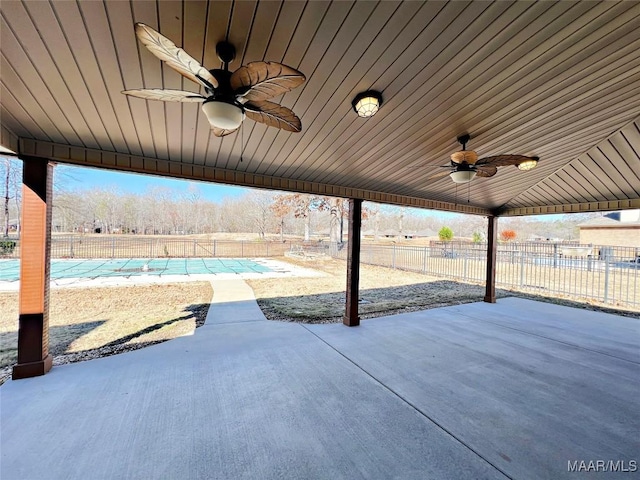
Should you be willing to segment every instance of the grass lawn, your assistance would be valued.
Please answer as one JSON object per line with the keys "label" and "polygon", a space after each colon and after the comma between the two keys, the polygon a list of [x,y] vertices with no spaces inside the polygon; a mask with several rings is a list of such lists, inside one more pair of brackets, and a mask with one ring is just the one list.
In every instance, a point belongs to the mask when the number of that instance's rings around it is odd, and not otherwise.
{"label": "grass lawn", "polygon": [[[184,283],[151,285],[145,286],[52,289],[50,295],[50,351],[54,358],[54,364],[58,364],[104,356],[149,345],[190,333],[204,322],[213,293],[210,282],[190,282]],[[18,314],[18,293],[1,292],[0,297],[0,368],[6,374],[17,360]]]}
{"label": "grass lawn", "polygon": [[[253,289],[260,308],[269,319],[276,320],[316,323],[341,322],[345,308],[346,261],[328,258],[321,258],[310,261],[301,261],[289,258],[285,261],[304,267],[323,271],[327,276],[311,278],[288,278],[275,281],[271,279],[254,279],[246,281]],[[368,318],[423,309],[480,301],[484,298],[485,290],[483,285],[466,284],[415,273],[368,265],[360,265],[360,301],[359,310],[361,318]],[[499,291],[498,297],[505,297],[509,292]]]}

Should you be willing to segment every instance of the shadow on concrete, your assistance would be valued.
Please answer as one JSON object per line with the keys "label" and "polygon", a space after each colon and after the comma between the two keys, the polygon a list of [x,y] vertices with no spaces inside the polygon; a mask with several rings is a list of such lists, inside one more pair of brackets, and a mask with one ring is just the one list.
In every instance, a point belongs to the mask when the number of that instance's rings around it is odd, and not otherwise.
{"label": "shadow on concrete", "polygon": [[[107,320],[97,320],[93,321],[61,326],[50,326],[49,335],[49,349],[51,354],[55,356],[64,353],[75,340],[104,324]],[[0,333],[0,368],[12,365],[17,362],[18,328],[18,321],[16,318],[16,330],[7,332]]]}
{"label": "shadow on concrete", "polygon": [[[99,320],[68,325],[50,327],[49,348],[50,353],[55,357],[65,356],[68,361],[76,361],[93,358],[100,356],[107,356],[164,342],[171,339],[163,339],[155,341],[141,342],[129,344],[129,342],[170,325],[195,318],[197,328],[203,325],[209,308],[209,303],[188,305],[184,310],[185,315],[152,325],[104,344],[91,349],[72,352],[68,352],[70,346],[78,339],[106,323],[108,320]],[[14,365],[17,361],[18,330],[0,333],[0,368]]]}

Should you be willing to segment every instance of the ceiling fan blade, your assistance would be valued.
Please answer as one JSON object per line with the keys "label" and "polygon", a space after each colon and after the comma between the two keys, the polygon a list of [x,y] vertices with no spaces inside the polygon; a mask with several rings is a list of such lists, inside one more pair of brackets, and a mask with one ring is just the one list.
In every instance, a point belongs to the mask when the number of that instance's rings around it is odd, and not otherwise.
{"label": "ceiling fan blade", "polygon": [[198,103],[203,102],[206,98],[196,93],[178,90],[152,89],[135,89],[129,90],[122,91],[122,93],[128,95],[150,100],[182,102],[191,102]]}
{"label": "ceiling fan blade", "polygon": [[267,125],[293,132],[300,132],[302,128],[300,119],[295,114],[292,110],[272,102],[266,101],[249,102],[244,105],[246,112],[246,116],[257,122],[263,123]]}
{"label": "ceiling fan blade", "polygon": [[230,134],[233,133],[238,130],[237,128],[231,130],[223,129],[216,127],[212,127],[212,131],[216,137],[222,137]]}
{"label": "ceiling fan blade", "polygon": [[512,165],[518,165],[523,162],[529,160],[538,160],[538,157],[530,157],[522,155],[500,155],[496,156],[486,157],[477,161],[476,164],[477,166],[484,165],[490,165],[496,167]]}
{"label": "ceiling fan blade", "polygon": [[485,178],[494,176],[497,172],[497,167],[493,165],[481,165],[483,166],[478,166],[476,170],[478,178],[479,177],[483,177]]}
{"label": "ceiling fan blade", "polygon": [[214,76],[197,61],[182,49],[178,47],[170,40],[144,23],[135,23],[135,31],[138,38],[154,55],[184,76],[195,82],[200,84],[212,91],[218,87],[218,83]]}
{"label": "ceiling fan blade", "polygon": [[237,96],[239,101],[252,102],[263,101],[269,99],[287,92],[301,85],[306,79],[302,73],[288,66],[279,63],[258,61],[250,63],[237,69],[231,76],[230,81],[231,87]]}

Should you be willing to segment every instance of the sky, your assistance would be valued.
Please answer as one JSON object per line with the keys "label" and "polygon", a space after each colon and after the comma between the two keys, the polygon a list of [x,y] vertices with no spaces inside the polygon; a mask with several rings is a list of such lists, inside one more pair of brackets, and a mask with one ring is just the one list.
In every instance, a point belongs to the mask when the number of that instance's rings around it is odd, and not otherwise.
{"label": "sky", "polygon": [[124,193],[142,193],[154,187],[161,187],[179,191],[188,189],[190,185],[196,185],[204,199],[214,202],[218,202],[226,198],[235,198],[243,196],[252,190],[248,188],[204,182],[200,182],[149,175],[128,173],[85,167],[77,167],[69,165],[58,165],[54,173],[54,180],[64,183],[65,188],[72,190],[83,189],[116,187]]}

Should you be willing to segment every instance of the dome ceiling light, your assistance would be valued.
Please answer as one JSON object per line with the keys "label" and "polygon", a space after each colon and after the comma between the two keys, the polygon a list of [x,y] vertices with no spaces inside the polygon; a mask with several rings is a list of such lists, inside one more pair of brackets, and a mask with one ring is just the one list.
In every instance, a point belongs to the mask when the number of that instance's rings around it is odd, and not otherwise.
{"label": "dome ceiling light", "polygon": [[382,97],[380,93],[376,91],[370,90],[359,94],[353,99],[352,104],[354,110],[360,117],[367,118],[376,114],[382,103]]}

